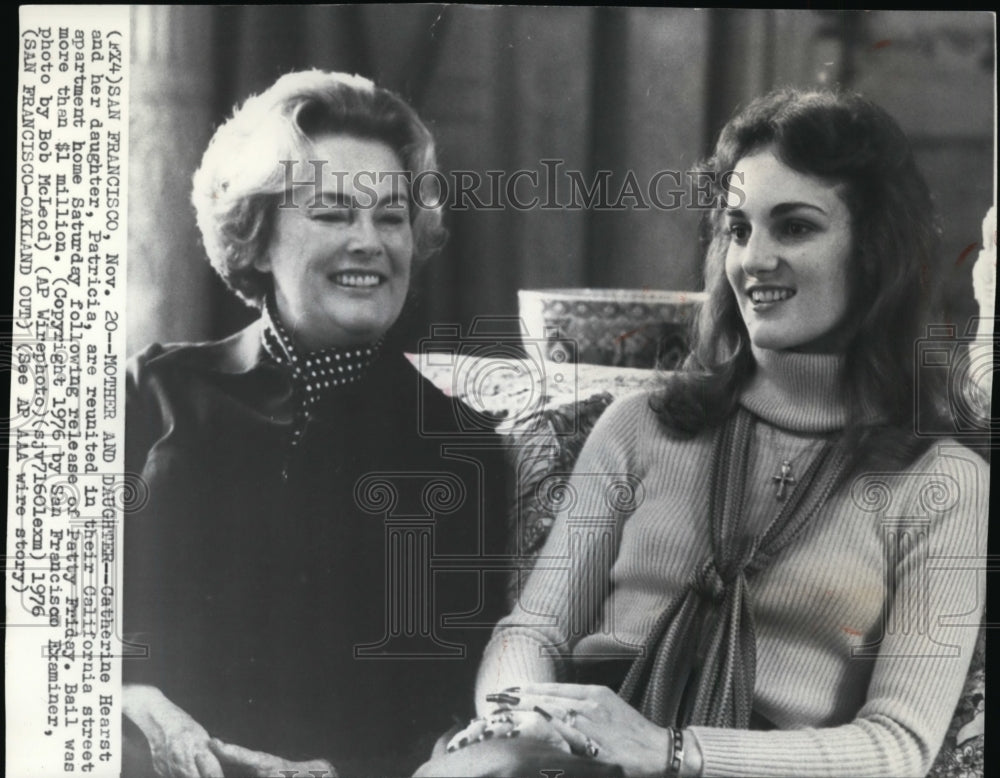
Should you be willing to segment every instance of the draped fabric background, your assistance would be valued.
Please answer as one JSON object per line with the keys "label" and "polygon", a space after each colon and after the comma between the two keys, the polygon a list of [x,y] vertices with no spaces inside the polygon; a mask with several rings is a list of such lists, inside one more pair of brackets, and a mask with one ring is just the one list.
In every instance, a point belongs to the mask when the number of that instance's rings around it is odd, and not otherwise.
{"label": "draped fabric background", "polygon": [[[861,91],[887,108],[910,134],[941,211],[944,238],[938,276],[945,288],[947,319],[963,329],[973,310],[970,275],[984,212],[994,198],[994,21],[987,14],[967,12],[878,12],[492,7],[419,5],[411,6],[134,7],[128,285],[129,351],[150,342],[201,339],[230,333],[254,315],[226,292],[205,261],[189,200],[190,178],[213,131],[236,104],[290,70],[311,67],[357,72],[399,92],[414,105],[436,136],[443,171],[545,170],[543,160],[558,160],[590,181],[599,170],[610,170],[612,199],[631,170],[643,187],[658,170],[688,171],[712,146],[715,136],[736,107],[773,86],[843,86]],[[451,211],[446,220],[452,239],[423,277],[416,338],[433,322],[469,326],[475,317],[516,314],[516,290],[553,285],[700,289],[699,214],[695,208],[640,209],[627,199],[625,210],[546,208]]]}

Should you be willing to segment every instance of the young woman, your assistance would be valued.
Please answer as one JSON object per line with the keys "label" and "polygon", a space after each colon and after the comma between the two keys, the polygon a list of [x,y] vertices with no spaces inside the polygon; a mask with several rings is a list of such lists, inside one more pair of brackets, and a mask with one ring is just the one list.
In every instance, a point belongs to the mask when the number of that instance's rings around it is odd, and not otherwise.
{"label": "young woman", "polygon": [[630,396],[608,409],[587,441],[571,482],[572,505],[560,515],[515,610],[499,624],[480,670],[476,697],[481,717],[453,739],[450,748],[518,733],[624,769],[625,775],[892,776],[925,774],[940,745],[964,681],[984,599],[981,575],[968,571],[985,557],[989,472],[980,456],[948,439],[918,438],[913,430],[938,428],[950,417],[935,371],[917,367],[915,344],[925,334],[936,236],[930,197],[902,130],[883,110],[858,96],[781,91],[756,100],[725,126],[707,169],[716,175],[720,207],[711,214],[706,270],[707,293],[692,356],[656,396]]}

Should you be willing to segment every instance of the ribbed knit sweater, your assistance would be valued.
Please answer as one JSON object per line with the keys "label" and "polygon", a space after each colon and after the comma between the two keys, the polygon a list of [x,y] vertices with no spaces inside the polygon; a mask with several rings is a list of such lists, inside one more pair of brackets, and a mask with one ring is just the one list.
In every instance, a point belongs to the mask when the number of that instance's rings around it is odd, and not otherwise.
{"label": "ribbed knit sweater", "polygon": [[[702,749],[704,776],[924,776],[941,744],[965,679],[983,605],[989,474],[982,458],[952,440],[941,440],[902,472],[854,474],[769,567],[749,580],[758,644],[754,712],[776,725],[774,730],[740,730],[693,726],[689,730]],[[484,711],[483,694],[527,681],[570,681],[570,663],[636,655],[660,613],[685,590],[692,573],[711,554],[708,511],[713,433],[706,432],[686,441],[668,436],[643,393],[617,401],[600,419],[581,453],[565,503],[515,610],[498,625],[480,671],[477,700]],[[752,443],[744,517],[747,532],[760,533],[777,512],[774,477],[784,459],[792,460],[794,474],[803,472],[824,435],[843,428],[847,415],[840,388],[841,357],[755,350],[758,368],[740,403],[759,418]]]}

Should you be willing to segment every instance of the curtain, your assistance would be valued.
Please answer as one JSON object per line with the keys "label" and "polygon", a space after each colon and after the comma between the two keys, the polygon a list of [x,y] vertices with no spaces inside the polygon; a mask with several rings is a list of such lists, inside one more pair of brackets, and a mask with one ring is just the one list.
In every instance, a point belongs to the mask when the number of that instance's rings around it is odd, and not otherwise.
{"label": "curtain", "polygon": [[[514,197],[546,196],[546,174],[556,186],[550,207],[452,208],[446,218],[451,240],[422,276],[414,339],[426,335],[430,324],[458,324],[466,333],[479,316],[515,316],[519,288],[590,286],[700,289],[699,211],[687,172],[710,150],[718,131],[737,106],[775,85],[858,87],[891,110],[910,133],[944,216],[944,276],[955,317],[971,314],[970,268],[957,261],[963,249],[978,239],[980,218],[993,197],[993,34],[981,15],[953,12],[947,14],[619,8],[386,5],[378,6],[134,7],[130,198],[129,347],[132,352],[148,342],[221,337],[254,316],[223,288],[204,260],[189,200],[190,178],[215,127],[247,96],[267,88],[282,72],[309,67],[357,72],[398,92],[415,106],[435,135],[444,172],[467,171],[487,182],[489,171],[528,171]],[[609,207],[569,207],[573,173],[586,185],[600,179],[606,170]],[[625,196],[631,174],[648,196],[647,184],[661,171],[660,207]]]}

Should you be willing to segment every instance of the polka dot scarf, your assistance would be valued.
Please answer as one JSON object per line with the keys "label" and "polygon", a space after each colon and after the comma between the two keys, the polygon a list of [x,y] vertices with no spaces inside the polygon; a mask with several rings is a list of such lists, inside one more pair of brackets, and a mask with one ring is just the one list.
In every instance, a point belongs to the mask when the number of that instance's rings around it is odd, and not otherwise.
{"label": "polka dot scarf", "polygon": [[317,405],[328,400],[338,389],[362,380],[379,355],[382,344],[381,340],[369,345],[347,348],[329,348],[303,354],[295,345],[276,313],[273,301],[268,297],[262,314],[265,322],[262,337],[263,347],[270,358],[277,364],[290,370],[296,407],[291,443],[293,447],[299,442],[309,418]]}

